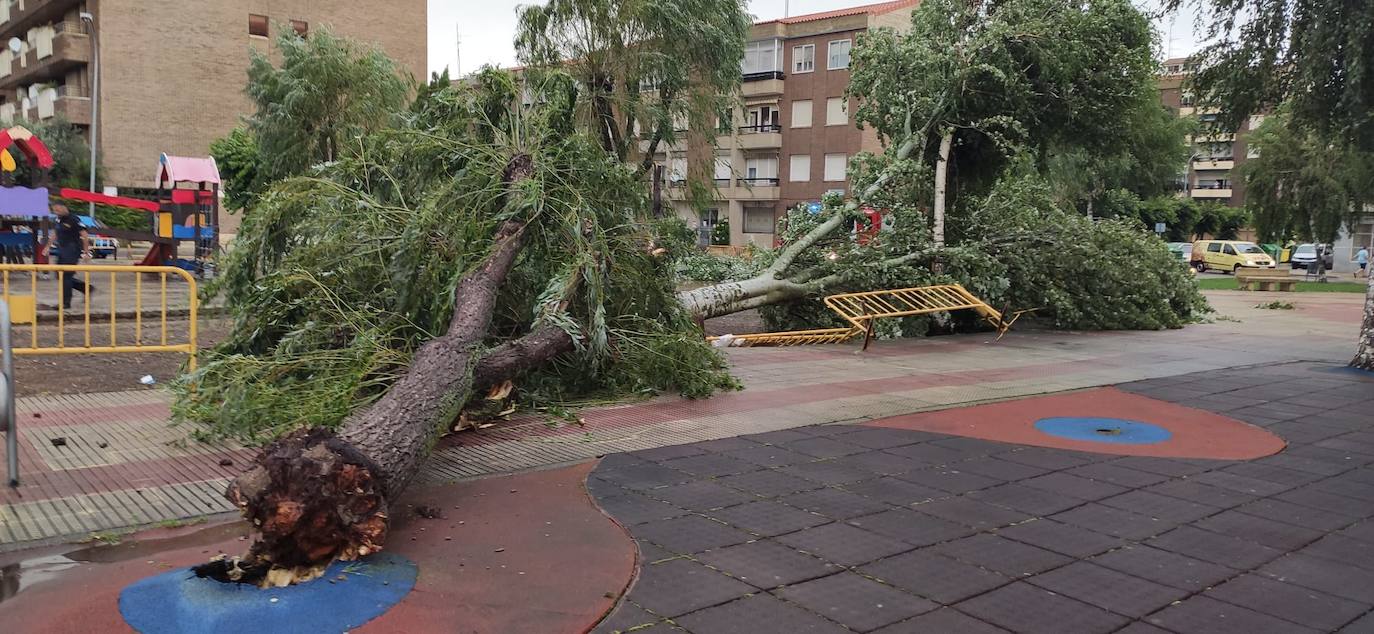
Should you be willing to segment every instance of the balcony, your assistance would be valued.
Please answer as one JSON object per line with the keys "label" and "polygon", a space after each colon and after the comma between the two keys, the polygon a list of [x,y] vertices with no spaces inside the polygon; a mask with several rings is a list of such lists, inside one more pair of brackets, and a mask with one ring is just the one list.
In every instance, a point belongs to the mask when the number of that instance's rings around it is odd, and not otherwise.
{"label": "balcony", "polygon": [[782,141],[781,126],[777,124],[765,124],[752,126],[743,126],[739,128],[738,142],[741,148],[745,150],[770,149],[781,149]]}
{"label": "balcony", "polygon": [[27,29],[34,25],[59,20],[65,12],[79,5],[81,0],[0,0],[0,34],[5,39],[16,36],[22,36]]}
{"label": "balcony", "polygon": [[38,35],[34,44],[17,57],[6,51],[0,53],[0,89],[22,85],[60,80],[73,68],[88,64],[91,60],[91,46],[89,37],[80,23],[59,23],[59,28],[49,35]]}
{"label": "balcony", "polygon": [[1197,199],[1228,199],[1232,197],[1232,189],[1228,187],[1226,188],[1194,188],[1190,193],[1192,198]]}
{"label": "balcony", "polygon": [[780,196],[779,179],[775,177],[768,178],[739,178],[735,187],[725,191],[727,198],[734,200],[751,201],[767,201],[778,200]]}
{"label": "balcony", "polygon": [[27,109],[11,104],[0,105],[0,120],[11,121],[16,117],[29,121],[45,121],[58,116],[75,125],[90,126],[92,118],[92,103],[89,97],[78,94],[69,94],[65,86],[57,89],[49,88],[41,91],[36,99],[31,102]]}
{"label": "balcony", "polygon": [[754,97],[780,95],[784,92],[784,74],[779,71],[747,74],[742,77],[741,92],[743,97]]}
{"label": "balcony", "polygon": [[1198,170],[1230,170],[1234,168],[1234,161],[1233,157],[1199,157],[1194,159],[1193,169]]}

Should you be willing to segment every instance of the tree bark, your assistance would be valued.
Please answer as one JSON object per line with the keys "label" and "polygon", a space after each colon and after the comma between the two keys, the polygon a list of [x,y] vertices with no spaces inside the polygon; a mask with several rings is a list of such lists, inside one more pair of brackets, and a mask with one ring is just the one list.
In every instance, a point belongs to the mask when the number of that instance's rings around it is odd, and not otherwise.
{"label": "tree bark", "polygon": [[1365,370],[1374,371],[1374,275],[1368,275],[1367,280],[1367,290],[1362,323],[1360,331],[1357,352],[1350,364],[1353,367]]}
{"label": "tree bark", "polygon": [[[513,219],[503,222],[494,237],[492,250],[484,260],[461,279],[455,290],[455,310],[445,334],[420,346],[404,376],[375,404],[348,417],[337,433],[324,429],[302,430],[271,443],[258,455],[252,467],[229,484],[226,496],[260,532],[257,540],[243,558],[217,560],[196,568],[197,575],[276,587],[316,577],[334,559],[354,559],[383,549],[387,536],[388,506],[411,481],[441,432],[456,418],[472,393],[477,376],[495,383],[500,372],[514,372],[529,367],[535,352],[546,353],[550,347],[572,346],[543,329],[494,351],[485,367],[479,363],[479,346],[487,334],[499,291],[525,243],[526,220]],[[511,188],[534,172],[530,157],[522,155],[511,160],[504,178]]]}
{"label": "tree bark", "polygon": [[946,194],[948,179],[948,165],[952,149],[952,143],[954,134],[952,129],[946,131],[942,134],[936,166],[935,175],[934,201],[932,213],[932,232],[934,245],[938,248],[944,246],[945,236],[945,222]]}

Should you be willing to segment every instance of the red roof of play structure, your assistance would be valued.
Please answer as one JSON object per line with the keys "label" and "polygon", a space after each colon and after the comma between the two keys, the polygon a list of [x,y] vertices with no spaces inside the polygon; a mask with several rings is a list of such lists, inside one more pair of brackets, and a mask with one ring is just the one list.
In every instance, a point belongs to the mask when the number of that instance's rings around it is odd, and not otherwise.
{"label": "red roof of play structure", "polygon": [[45,170],[52,168],[55,162],[45,144],[29,130],[21,126],[14,126],[0,132],[0,150],[7,149],[17,144],[23,153],[40,168]]}
{"label": "red roof of play structure", "polygon": [[186,183],[207,183],[218,184],[222,181],[215,160],[211,157],[202,158],[171,156],[164,153],[161,157],[156,183],[159,187],[165,184]]}

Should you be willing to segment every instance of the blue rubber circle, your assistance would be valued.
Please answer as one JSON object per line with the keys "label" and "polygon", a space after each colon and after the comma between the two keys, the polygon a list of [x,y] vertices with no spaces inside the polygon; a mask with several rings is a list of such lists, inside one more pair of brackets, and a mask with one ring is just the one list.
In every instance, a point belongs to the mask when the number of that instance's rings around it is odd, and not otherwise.
{"label": "blue rubber circle", "polygon": [[260,589],[254,586],[221,582],[196,577],[189,569],[181,569],[144,579],[129,585],[120,594],[119,609],[127,624],[142,634],[203,633],[254,633],[344,632],[354,629],[384,613],[407,595],[414,586],[418,572],[414,563],[403,557],[389,553],[380,553],[355,562],[334,562],[319,579],[283,588]]}
{"label": "blue rubber circle", "polygon": [[1038,420],[1034,425],[1037,430],[1049,435],[1074,440],[1118,444],[1135,444],[1140,445],[1160,443],[1172,438],[1172,432],[1161,426],[1143,422],[1116,418],[1078,417],[1052,417]]}

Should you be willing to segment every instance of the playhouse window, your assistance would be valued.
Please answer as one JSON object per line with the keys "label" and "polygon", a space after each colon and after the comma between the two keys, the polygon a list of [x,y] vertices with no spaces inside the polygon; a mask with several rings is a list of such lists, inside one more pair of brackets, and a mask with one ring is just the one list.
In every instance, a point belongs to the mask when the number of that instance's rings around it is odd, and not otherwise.
{"label": "playhouse window", "polygon": [[300,20],[291,20],[290,23],[293,30],[298,36],[304,37],[308,35],[309,29],[309,25],[308,21]]}
{"label": "playhouse window", "polygon": [[250,36],[267,37],[269,34],[269,24],[268,17],[264,15],[250,14],[249,17],[248,28]]}

